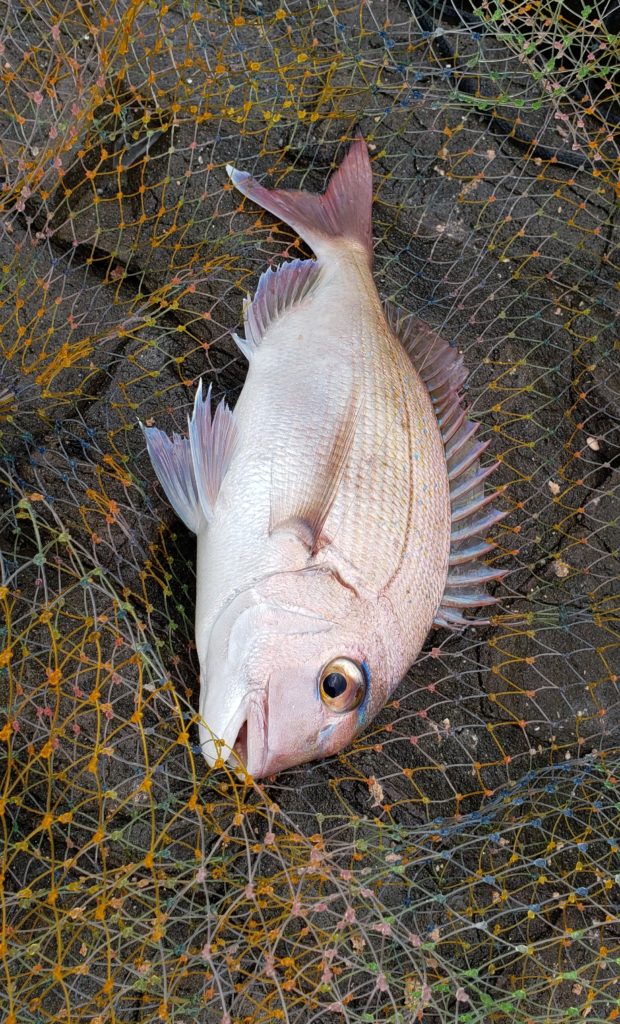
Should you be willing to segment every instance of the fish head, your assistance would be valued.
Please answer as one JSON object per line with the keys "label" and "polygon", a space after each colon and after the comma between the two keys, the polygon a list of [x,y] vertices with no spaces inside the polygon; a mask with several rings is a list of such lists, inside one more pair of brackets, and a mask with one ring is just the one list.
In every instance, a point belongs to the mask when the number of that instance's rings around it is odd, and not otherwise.
{"label": "fish head", "polygon": [[201,747],[209,764],[225,759],[257,779],[343,750],[380,710],[398,680],[390,670],[392,660],[384,642],[385,629],[377,610],[381,605],[364,601],[327,575],[304,581],[302,594],[287,580],[253,588],[236,596],[222,612],[211,631],[201,684]]}

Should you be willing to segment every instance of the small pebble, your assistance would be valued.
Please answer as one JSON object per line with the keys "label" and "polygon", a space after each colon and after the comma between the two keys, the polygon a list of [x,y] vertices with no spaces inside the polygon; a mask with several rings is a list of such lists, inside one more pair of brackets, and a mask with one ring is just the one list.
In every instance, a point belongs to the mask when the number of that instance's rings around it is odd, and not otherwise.
{"label": "small pebble", "polygon": [[594,451],[600,451],[600,443],[597,438],[589,436],[586,440],[587,445]]}
{"label": "small pebble", "polygon": [[374,777],[370,777],[368,781],[370,794],[373,798],[372,802],[372,806],[381,805],[384,798],[383,790],[380,784]]}

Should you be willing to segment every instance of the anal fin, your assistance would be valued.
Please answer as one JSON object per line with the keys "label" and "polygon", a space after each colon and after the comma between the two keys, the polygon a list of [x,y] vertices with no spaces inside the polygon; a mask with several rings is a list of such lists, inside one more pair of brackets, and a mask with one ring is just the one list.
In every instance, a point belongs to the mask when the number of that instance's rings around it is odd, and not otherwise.
{"label": "anal fin", "polygon": [[241,338],[233,333],[233,339],[250,362],[270,325],[276,321],[287,311],[299,305],[310,295],[317,283],[320,275],[320,265],[315,261],[297,259],[282,265],[274,270],[268,269],[261,275],[254,297],[244,299],[243,309],[245,338]]}

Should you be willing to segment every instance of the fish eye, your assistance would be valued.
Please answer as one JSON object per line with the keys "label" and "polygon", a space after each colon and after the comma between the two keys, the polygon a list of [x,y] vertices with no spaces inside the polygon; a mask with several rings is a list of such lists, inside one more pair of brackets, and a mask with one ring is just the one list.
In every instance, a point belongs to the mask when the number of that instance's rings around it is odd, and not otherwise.
{"label": "fish eye", "polygon": [[340,657],[329,662],[322,670],[319,681],[319,690],[322,702],[331,710],[341,712],[347,712],[357,708],[365,696],[367,685],[367,678],[363,668],[359,663],[348,658]]}

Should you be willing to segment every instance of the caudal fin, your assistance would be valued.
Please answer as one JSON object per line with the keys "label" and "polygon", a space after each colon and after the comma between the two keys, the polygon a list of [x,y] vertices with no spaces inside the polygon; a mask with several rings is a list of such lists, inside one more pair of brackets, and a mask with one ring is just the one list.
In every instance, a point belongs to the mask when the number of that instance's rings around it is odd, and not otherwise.
{"label": "caudal fin", "polygon": [[235,187],[247,197],[294,228],[319,257],[328,254],[336,239],[361,247],[372,261],[372,232],[371,217],[372,195],[372,174],[367,146],[360,133],[353,141],[340,165],[331,178],[325,193],[315,194],[300,190],[271,190],[261,185],[250,175],[227,165],[227,171]]}

